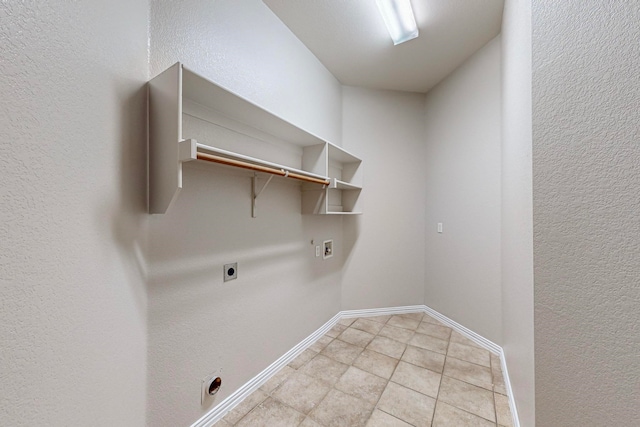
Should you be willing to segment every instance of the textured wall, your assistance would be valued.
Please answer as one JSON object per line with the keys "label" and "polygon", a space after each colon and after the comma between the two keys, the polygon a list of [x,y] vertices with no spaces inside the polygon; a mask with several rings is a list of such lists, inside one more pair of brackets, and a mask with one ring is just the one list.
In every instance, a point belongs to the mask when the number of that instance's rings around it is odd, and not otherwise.
{"label": "textured wall", "polygon": [[236,92],[302,128],[339,145],[341,135],[340,104],[341,86],[318,60],[260,0],[181,0],[175,1],[151,0],[151,47],[150,66],[151,76],[155,76],[177,61],[181,61],[191,69]]}
{"label": "textured wall", "polygon": [[424,95],[389,91],[379,91],[350,87],[343,87],[343,140],[345,148],[362,157],[364,182],[362,193],[364,212],[362,216],[344,218],[346,264],[343,273],[342,309],[353,309],[423,304],[424,269],[422,265],[424,257],[424,240],[418,237],[424,234],[425,186],[425,171],[422,160],[424,156]]}
{"label": "textured wall", "polygon": [[7,1],[0,3],[0,240],[0,425],[7,426],[140,426],[145,423],[146,299],[141,269],[137,262],[145,221],[145,83],[148,77],[147,52],[148,2],[117,0],[109,2]]}
{"label": "textured wall", "polygon": [[[340,274],[343,258],[342,219],[338,217],[301,216],[301,189],[288,180],[274,179],[258,200],[258,218],[251,219],[250,182],[248,174],[212,165],[189,164],[185,166],[184,187],[168,214],[151,217],[149,241],[150,280],[149,285],[149,426],[189,425],[340,311]],[[276,112],[292,122],[332,140],[341,138],[341,86],[260,0],[224,1],[166,1],[152,2],[151,29],[151,65],[153,74],[179,60],[209,78]],[[201,379],[218,368],[223,368],[223,387],[211,404],[200,406]],[[230,142],[228,138],[219,139],[211,126],[186,116],[185,132],[213,145]],[[310,239],[321,240],[334,238],[335,257],[325,261],[316,257]],[[222,283],[222,265],[234,261],[240,263],[238,280]],[[272,151],[289,156],[286,147],[272,146]],[[243,137],[226,135],[239,143],[249,142]]]}
{"label": "textured wall", "polygon": [[[497,343],[501,343],[500,228],[500,197],[501,145],[500,128],[501,124],[500,37],[492,40],[446,79],[426,95],[425,131],[426,151],[421,168],[426,171],[426,202],[425,223],[426,255],[424,259],[425,277],[425,304]],[[443,234],[436,233],[438,222],[443,223]]]}
{"label": "textured wall", "polygon": [[502,323],[503,337],[502,344],[509,370],[509,374],[522,427],[531,427],[535,425],[533,279],[532,167],[531,79],[531,0],[506,0],[503,17],[502,38],[502,217],[501,237],[502,251]]}
{"label": "textured wall", "polygon": [[637,78],[640,65],[640,4],[632,1],[609,2],[574,0],[561,2],[533,1],[533,198],[534,232],[536,421],[538,426],[563,426],[640,425],[640,219],[640,131],[640,85]]}

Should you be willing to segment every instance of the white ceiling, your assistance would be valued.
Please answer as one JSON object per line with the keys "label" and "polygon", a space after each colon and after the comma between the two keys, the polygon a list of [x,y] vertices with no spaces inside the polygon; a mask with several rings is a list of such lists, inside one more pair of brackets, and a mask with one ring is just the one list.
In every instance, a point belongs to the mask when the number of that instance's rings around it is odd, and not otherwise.
{"label": "white ceiling", "polygon": [[418,38],[396,46],[392,43],[374,0],[262,0],[313,53],[342,84],[414,92],[426,92],[434,86],[500,32],[504,0],[411,0],[420,33]]}

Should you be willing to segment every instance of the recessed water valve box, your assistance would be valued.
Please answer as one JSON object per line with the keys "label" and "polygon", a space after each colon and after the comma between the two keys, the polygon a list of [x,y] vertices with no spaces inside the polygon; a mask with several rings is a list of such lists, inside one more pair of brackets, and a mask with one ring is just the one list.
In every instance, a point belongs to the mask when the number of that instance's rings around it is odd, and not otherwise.
{"label": "recessed water valve box", "polygon": [[323,259],[325,259],[329,258],[333,256],[333,240],[327,240],[323,242],[323,249],[324,247],[323,254]]}
{"label": "recessed water valve box", "polygon": [[231,280],[233,280],[237,278],[238,271],[238,267],[237,262],[235,263],[225,264],[223,269],[224,277],[224,282]]}

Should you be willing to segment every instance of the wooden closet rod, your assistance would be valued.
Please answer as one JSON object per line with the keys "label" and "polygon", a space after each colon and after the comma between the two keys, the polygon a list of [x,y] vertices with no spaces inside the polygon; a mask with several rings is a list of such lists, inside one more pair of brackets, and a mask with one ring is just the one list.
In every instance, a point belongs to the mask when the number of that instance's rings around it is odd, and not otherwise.
{"label": "wooden closet rod", "polygon": [[247,169],[281,176],[296,179],[307,182],[325,185],[329,185],[330,183],[329,179],[323,179],[315,178],[292,172],[287,171],[283,169],[279,169],[258,165],[251,163],[219,156],[198,152],[197,155],[197,159]]}

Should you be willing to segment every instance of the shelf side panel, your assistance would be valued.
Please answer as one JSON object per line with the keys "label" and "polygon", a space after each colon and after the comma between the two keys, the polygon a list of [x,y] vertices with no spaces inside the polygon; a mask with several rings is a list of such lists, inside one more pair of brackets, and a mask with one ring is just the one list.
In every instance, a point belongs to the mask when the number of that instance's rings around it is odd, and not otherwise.
{"label": "shelf side panel", "polygon": [[156,214],[165,213],[176,197],[182,186],[182,167],[179,158],[179,143],[182,138],[182,67],[179,62],[149,81],[149,145],[148,149],[149,175],[148,189],[149,193],[149,213]]}
{"label": "shelf side panel", "polygon": [[320,144],[311,146],[304,147],[302,159],[302,169],[318,175],[328,176],[327,145],[328,144]]}
{"label": "shelf side panel", "polygon": [[342,192],[342,200],[343,208],[344,212],[347,212],[360,214],[363,210],[362,205],[361,190],[346,190]]}
{"label": "shelf side panel", "polygon": [[353,185],[361,187],[363,186],[363,180],[362,161],[352,162],[343,164],[342,173],[342,180]]}

